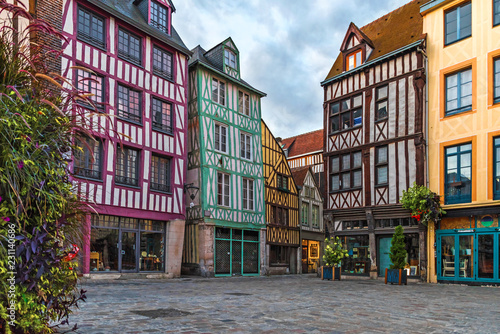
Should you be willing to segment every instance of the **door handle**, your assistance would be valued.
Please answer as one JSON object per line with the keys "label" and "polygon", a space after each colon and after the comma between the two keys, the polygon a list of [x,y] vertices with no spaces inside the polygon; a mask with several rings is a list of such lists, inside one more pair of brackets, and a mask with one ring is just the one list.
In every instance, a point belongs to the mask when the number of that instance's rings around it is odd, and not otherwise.
{"label": "door handle", "polygon": [[121,253],[123,255],[125,255],[125,250],[122,250]]}

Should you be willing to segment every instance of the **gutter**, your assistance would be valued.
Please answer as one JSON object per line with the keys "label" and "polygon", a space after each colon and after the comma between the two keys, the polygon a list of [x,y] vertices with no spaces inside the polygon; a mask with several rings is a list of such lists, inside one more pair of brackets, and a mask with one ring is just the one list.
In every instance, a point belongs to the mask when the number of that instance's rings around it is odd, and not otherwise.
{"label": "gutter", "polygon": [[420,40],[405,46],[401,48],[391,52],[385,55],[365,63],[364,64],[349,71],[344,72],[334,77],[325,80],[321,82],[321,86],[325,86],[325,85],[333,82],[338,80],[342,78],[353,74],[377,63],[385,60],[405,51],[409,50],[420,45],[425,39],[420,39]]}

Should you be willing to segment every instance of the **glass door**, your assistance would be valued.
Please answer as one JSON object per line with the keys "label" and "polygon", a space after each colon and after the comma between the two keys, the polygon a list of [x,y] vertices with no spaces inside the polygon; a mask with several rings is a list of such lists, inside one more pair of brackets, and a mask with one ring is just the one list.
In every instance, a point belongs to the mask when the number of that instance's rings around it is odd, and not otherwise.
{"label": "glass door", "polygon": [[137,253],[136,249],[137,239],[137,232],[127,231],[121,231],[121,249],[120,253],[121,257],[121,271],[132,271],[137,272]]}
{"label": "glass door", "polygon": [[458,268],[458,278],[466,278],[473,279],[474,267],[475,264],[473,260],[474,248],[474,235],[458,235],[459,239],[458,247],[458,254],[456,254],[456,260],[455,264]]}
{"label": "glass door", "polygon": [[480,279],[499,279],[499,261],[498,257],[500,245],[495,246],[495,238],[498,238],[498,235],[494,234],[477,234],[477,277]]}
{"label": "glass door", "polygon": [[440,255],[439,260],[441,270],[437,273],[444,278],[449,277],[455,277],[456,274],[455,269],[455,236],[453,235],[451,236],[442,236],[441,239]]}

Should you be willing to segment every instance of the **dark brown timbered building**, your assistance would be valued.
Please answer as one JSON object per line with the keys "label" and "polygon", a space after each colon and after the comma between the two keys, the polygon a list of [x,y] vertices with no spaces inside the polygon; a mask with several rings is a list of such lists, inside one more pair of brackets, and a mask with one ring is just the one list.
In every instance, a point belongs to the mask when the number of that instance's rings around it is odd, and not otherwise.
{"label": "dark brown timbered building", "polygon": [[408,256],[407,263],[413,270],[414,276],[425,276],[426,260],[426,230],[400,205],[400,196],[414,183],[425,184],[425,134],[424,130],[425,74],[425,38],[422,34],[422,18],[418,10],[423,1],[413,1],[361,28],[351,23],[340,48],[340,52],[322,85],[324,89],[324,150],[327,191],[325,217],[331,234],[339,236],[348,249],[349,257],[342,262],[342,274],[376,277],[384,275],[386,269],[391,263],[389,257],[390,242],[396,225],[404,226]]}
{"label": "dark brown timbered building", "polygon": [[266,240],[267,270],[269,274],[299,273],[299,247],[301,246],[299,220],[299,205],[298,190],[294,180],[284,152],[280,145],[271,132],[267,125],[262,120],[262,153],[265,187],[266,225]]}

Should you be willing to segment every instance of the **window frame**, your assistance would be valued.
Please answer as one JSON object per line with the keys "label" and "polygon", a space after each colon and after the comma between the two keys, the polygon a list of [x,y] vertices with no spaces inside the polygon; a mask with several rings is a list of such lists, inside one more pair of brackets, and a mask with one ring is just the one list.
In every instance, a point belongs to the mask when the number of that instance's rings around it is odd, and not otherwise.
{"label": "window frame", "polygon": [[[122,27],[119,27],[117,37],[117,53],[119,58],[131,63],[142,67],[143,51],[143,39],[139,36]],[[138,49],[139,56],[137,57],[131,54],[130,50],[131,50],[130,46],[132,45],[131,40],[135,38],[138,42],[138,46],[139,50]],[[121,34],[127,34],[127,38],[126,43],[121,43],[129,46],[126,50],[121,50],[120,46],[121,38]]]}
{"label": "window frame", "polygon": [[[229,145],[228,140],[228,133],[229,127],[225,124],[217,122],[215,122],[214,125],[214,150],[220,153],[228,154]],[[223,128],[225,130],[225,134],[223,135],[221,130],[219,130]],[[221,146],[225,146],[224,150],[221,149]],[[219,127],[218,135],[217,133],[217,127]],[[222,138],[225,138],[225,141],[222,141]],[[218,149],[217,147],[217,143],[219,147]]]}
{"label": "window frame", "polygon": [[[379,121],[386,120],[388,119],[389,111],[389,103],[388,96],[389,90],[388,85],[384,85],[376,88],[375,112],[375,122]],[[384,117],[380,117],[379,114],[379,105],[383,104],[384,102],[386,105],[386,114]],[[386,93],[385,97],[380,98],[380,90],[384,89],[385,88],[386,89]]]}
{"label": "window frame", "polygon": [[[363,94],[358,94],[350,97],[346,99],[340,100],[330,103],[329,108],[329,132],[333,133],[345,131],[349,131],[363,126]],[[345,114],[349,114],[349,121],[350,125],[346,128],[344,127],[343,118]],[[338,118],[338,129],[333,131],[333,119]],[[354,106],[354,102],[357,98],[361,98],[361,104]],[[333,107],[338,104],[338,111],[333,112]],[[357,118],[361,118],[361,122],[358,124],[354,124]],[[343,105],[347,103],[350,105],[345,110]],[[356,112],[360,112],[360,116],[354,117]]]}
{"label": "window frame", "polygon": [[240,90],[239,92],[238,101],[238,109],[239,113],[244,115],[250,117],[250,95]]}
{"label": "window frame", "polygon": [[301,209],[301,224],[304,226],[309,226],[309,218],[308,220],[309,215],[308,210],[309,212],[309,203],[307,202],[302,202]]}
{"label": "window frame", "polygon": [[[152,95],[151,100],[151,115],[152,129],[156,131],[162,132],[168,134],[173,134],[174,130],[174,126],[173,109],[174,107],[172,103],[166,101],[156,97]],[[159,124],[156,120],[156,116],[157,114],[154,109],[155,107],[155,102],[161,103],[161,117],[162,115],[161,122]],[[166,115],[167,121],[167,125],[163,124],[164,117],[163,108],[164,104],[165,105],[169,106],[170,115]]]}
{"label": "window frame", "polygon": [[[230,185],[231,182],[229,174],[218,171],[217,174],[217,205],[219,206],[226,207],[230,207],[230,196],[229,194],[231,190]],[[229,188],[227,189],[228,191],[226,195],[226,188]],[[222,182],[221,184],[220,180],[221,178]],[[227,180],[227,185],[226,183]]]}
{"label": "window frame", "polygon": [[[320,221],[319,216],[320,214],[319,205],[314,205],[313,203],[312,208],[312,227],[315,228],[319,228],[320,226]],[[317,211],[316,213],[315,215],[315,211]]]}
{"label": "window frame", "polygon": [[[358,67],[362,65],[363,62],[362,57],[362,49],[358,49],[346,55],[346,71],[349,71]],[[350,62],[351,56],[353,60],[353,66],[351,69]],[[359,54],[359,58],[358,60],[358,56]],[[359,65],[358,63],[359,60]]]}
{"label": "window frame", "polygon": [[251,211],[255,211],[254,200],[255,189],[254,186],[255,183],[253,179],[247,178],[243,178],[242,183],[242,206],[243,210]]}
{"label": "window frame", "polygon": [[[143,114],[142,105],[142,92],[138,90],[129,87],[118,82],[117,87],[117,97],[116,95],[117,100],[116,109],[117,115],[120,119],[142,125]],[[134,92],[138,94],[138,114],[132,113],[130,111],[130,92]],[[127,111],[123,110],[120,110],[120,102],[119,104],[120,96],[120,88],[127,89],[127,99],[125,104],[128,108]],[[136,117],[130,117],[134,115]]]}
{"label": "window frame", "polygon": [[[212,89],[211,94],[212,94],[211,98],[212,102],[216,103],[220,105],[225,106],[226,102],[226,93],[225,88],[226,90],[226,84],[225,82],[221,80],[216,78],[212,78]],[[214,90],[214,85],[215,84],[217,89]],[[221,91],[223,94],[222,98],[221,96]],[[216,97],[214,101],[214,99],[215,95]]]}
{"label": "window frame", "polygon": [[[174,58],[173,53],[166,50],[156,45],[153,45],[152,62],[153,74],[157,75],[170,81],[174,81]],[[159,53],[160,59],[161,57],[160,66],[155,66],[156,61],[155,58],[155,52]],[[167,63],[163,61],[165,55],[169,56],[170,58],[169,62]],[[165,70],[164,68],[170,68],[170,71]]]}
{"label": "window frame", "polygon": [[[106,18],[85,7],[81,5],[78,5],[77,10],[77,38],[82,41],[104,50],[107,48],[106,42],[107,38],[106,34],[107,30]],[[89,30],[91,31],[93,30],[92,19],[95,18],[102,21],[102,41],[97,40],[91,36],[86,36],[80,29],[80,10],[90,15],[90,25]]]}
{"label": "window frame", "polygon": [[[492,10],[493,14],[493,27],[500,25],[500,0],[493,0],[493,6]],[[495,9],[497,9],[497,12],[495,12]],[[495,20],[496,18],[496,22]]]}
{"label": "window frame", "polygon": [[[173,158],[152,153],[151,159],[150,184],[150,190],[158,192],[167,193],[172,193],[171,184],[171,165],[172,159]],[[164,176],[165,183],[160,183],[161,176]],[[164,175],[160,175],[162,169],[164,171]],[[154,158],[158,159],[158,163],[155,163]],[[155,169],[155,165],[159,165],[159,167]],[[166,165],[162,165],[162,159],[163,163]]]}
{"label": "window frame", "polygon": [[[389,146],[385,145],[384,146],[380,146],[375,148],[375,186],[387,186],[388,184],[389,179],[388,170],[388,147]],[[387,179],[386,182],[382,183],[379,180],[379,175],[378,170],[381,168],[385,168],[386,170]],[[380,162],[379,160],[380,154],[380,150],[382,149],[385,148],[385,161]]]}
{"label": "window frame", "polygon": [[[156,1],[151,1],[150,18],[150,25],[167,34],[170,35],[169,29],[170,25],[169,18],[169,12],[168,8],[161,4]],[[161,9],[165,10],[165,21],[166,25],[161,25],[157,20],[153,20],[154,15],[153,11],[157,8],[158,10],[158,14],[160,14],[160,8]],[[160,15],[156,16],[160,17]]]}
{"label": "window frame", "polygon": [[276,185],[279,190],[285,191],[289,191],[288,182],[289,177],[286,175],[279,173],[277,173],[276,179],[277,185]]}
{"label": "window frame", "polygon": [[[105,108],[105,103],[104,101],[106,94],[105,77],[94,72],[94,73],[80,69],[75,69],[75,85],[77,89],[85,94],[92,94],[92,83],[98,83],[98,79],[100,79],[101,92],[100,96],[96,94],[87,97],[88,100],[92,101],[98,111],[102,112]],[[86,107],[93,107],[93,105],[83,100],[79,99],[78,103]],[[96,96],[101,100],[100,102],[96,101]],[[88,75],[89,76],[81,76],[81,73]],[[82,84],[87,87],[81,87]],[[89,90],[83,90],[87,88]]]}
{"label": "window frame", "polygon": [[[354,151],[341,154],[335,155],[330,156],[329,165],[329,174],[330,180],[329,188],[330,193],[334,193],[362,189],[363,185],[363,162],[362,151]],[[354,182],[354,176],[356,172],[361,172],[360,186],[353,186]],[[343,187],[343,175],[348,173],[350,174],[349,179],[350,184],[349,187]],[[340,159],[338,165],[339,166],[338,171],[334,172],[332,167],[333,165],[332,161],[336,158]],[[333,183],[332,180],[334,176],[338,176],[339,188],[334,190],[332,187]],[[349,164],[349,168],[344,168],[343,157],[348,155],[350,156]],[[360,154],[360,162],[359,166],[354,166],[354,158],[355,154]]]}
{"label": "window frame", "polygon": [[[472,36],[472,26],[473,28],[472,19],[472,6],[471,1],[466,2],[468,3],[463,3],[448,10],[444,12],[444,45],[446,46],[451,45]],[[470,14],[471,19],[470,26],[470,35],[461,36],[460,31],[460,25],[461,19],[460,12],[462,8],[470,5],[471,16]],[[456,20],[457,24],[456,29],[457,39],[453,40],[454,41],[447,42],[448,27],[447,20],[447,15],[456,11]]]}
{"label": "window frame", "polygon": [[[444,75],[444,113],[445,117],[454,115],[473,110],[474,100],[474,70],[471,66],[452,72],[448,73]],[[456,87],[457,93],[457,108],[452,110],[448,110],[448,89],[448,78],[457,75],[457,83]],[[461,100],[465,97],[462,94],[462,88],[464,84],[462,81],[462,74],[470,70],[471,76],[471,81],[465,83],[465,85],[470,83],[471,91],[470,89],[471,105],[461,106]]]}
{"label": "window frame", "polygon": [[[139,180],[140,172],[139,174],[140,162],[140,150],[131,147],[125,146],[118,144],[117,151],[115,171],[115,184],[124,186],[135,187],[139,187]],[[132,167],[135,169],[134,177],[130,177],[126,176],[118,175],[118,173],[121,169],[119,167],[120,157],[119,153],[124,151],[126,149],[126,156],[124,157],[123,174],[127,175],[129,172],[130,166],[128,166],[128,160],[129,152],[136,151],[135,166]],[[128,181],[130,179],[135,182]]]}
{"label": "window frame", "polygon": [[[493,93],[493,97],[492,95],[493,100],[493,104],[497,104],[500,103],[500,56],[498,57],[493,58]],[[498,88],[498,95],[495,95],[495,92]],[[496,80],[497,78],[497,74],[498,76],[498,80]]]}
{"label": "window frame", "polygon": [[500,136],[496,136],[492,138],[493,152],[493,180],[492,178],[493,186],[493,200],[500,200],[500,184],[496,190],[495,183],[495,178],[499,178],[500,180]]}
{"label": "window frame", "polygon": [[[457,144],[444,147],[444,200],[446,205],[451,204],[468,203],[472,203],[473,179],[474,175],[473,164],[473,142],[464,142]],[[463,180],[453,182],[449,182],[448,177],[448,157],[453,156],[457,156],[456,167],[457,172],[461,174],[462,166],[462,156],[467,154],[471,155],[470,156],[470,172],[471,176],[470,181],[470,191],[468,195],[462,195],[464,194],[450,196],[448,193],[450,187],[455,187],[453,188],[462,187]],[[452,148],[456,148],[458,150],[454,153],[448,153],[447,151]],[[461,148],[467,145],[470,145],[470,149],[462,151]]]}
{"label": "window frame", "polygon": [[[237,57],[236,53],[231,50],[232,49],[225,48],[224,51],[224,65],[232,69],[237,70],[238,64]],[[231,65],[231,62],[234,61],[234,66]]]}
{"label": "window frame", "polygon": [[[245,160],[250,161],[252,161],[253,157],[252,136],[251,134],[243,132],[241,132],[240,135],[240,157]],[[246,148],[248,144],[248,146],[249,150],[247,152]]]}
{"label": "window frame", "polygon": [[[80,178],[102,181],[103,171],[103,156],[104,158],[103,149],[104,145],[102,139],[97,137],[91,137],[83,135],[79,135],[79,136],[75,138],[75,145],[79,147],[81,146],[83,151],[75,152],[73,154],[73,175]],[[83,159],[84,167],[77,166],[78,162],[82,162],[79,156],[80,154],[84,155]],[[94,147],[91,147],[92,151],[91,153],[89,149],[90,144],[94,144]],[[87,146],[82,143],[82,138],[86,142]],[[92,166],[97,166],[98,170],[94,170]],[[97,176],[92,175],[95,172]],[[96,155],[96,147],[98,151]],[[83,172],[76,172],[81,170]]]}

